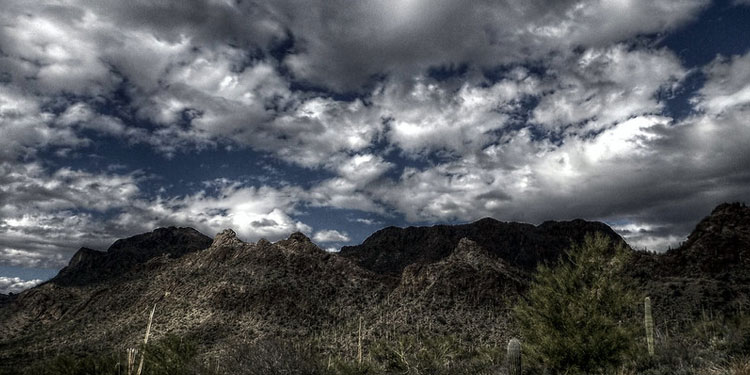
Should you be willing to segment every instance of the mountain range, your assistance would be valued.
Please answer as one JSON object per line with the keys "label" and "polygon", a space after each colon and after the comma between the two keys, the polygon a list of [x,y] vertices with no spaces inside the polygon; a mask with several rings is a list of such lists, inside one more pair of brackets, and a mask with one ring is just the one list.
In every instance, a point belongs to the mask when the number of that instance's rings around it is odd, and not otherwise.
{"label": "mountain range", "polygon": [[[390,227],[377,231],[358,246],[343,247],[339,253],[325,252],[301,232],[273,243],[262,239],[255,243],[242,242],[230,228],[210,238],[191,228],[168,227],[116,241],[105,252],[82,247],[55,278],[15,295],[0,295],[0,368],[18,366],[60,352],[119,350],[138,345],[151,310],[155,310],[152,333],[155,339],[173,334],[197,340],[209,355],[222,353],[235,343],[252,341],[263,336],[315,340],[323,350],[355,356],[359,322],[367,343],[403,334],[426,332],[451,335],[478,343],[502,343],[517,332],[509,309],[528,286],[538,264],[554,264],[569,246],[591,233],[600,233],[619,243],[625,241],[606,224],[582,220],[544,222],[539,225],[505,222],[487,218],[469,224],[402,228]],[[689,319],[707,308],[723,311],[747,307],[750,301],[750,210],[742,203],[720,204],[700,222],[680,247],[661,254],[633,250],[627,271],[636,286],[652,298],[657,319]]]}

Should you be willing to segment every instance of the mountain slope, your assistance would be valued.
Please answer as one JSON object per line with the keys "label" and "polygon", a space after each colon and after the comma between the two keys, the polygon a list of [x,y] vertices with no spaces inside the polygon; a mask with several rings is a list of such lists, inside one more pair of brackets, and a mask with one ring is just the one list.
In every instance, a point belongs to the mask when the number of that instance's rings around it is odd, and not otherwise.
{"label": "mountain slope", "polygon": [[660,315],[673,320],[690,320],[706,311],[722,313],[730,313],[750,308],[750,208],[740,203],[726,203],[718,206],[706,217],[699,222],[683,244],[679,247],[662,254],[635,252],[628,272],[638,281],[640,289],[651,295],[656,310]]}
{"label": "mountain slope", "polygon": [[675,274],[684,276],[710,275],[722,278],[731,278],[750,281],[750,251],[750,208],[738,203],[732,204],[723,204],[716,207],[709,216],[700,221],[683,245],[665,254],[662,261],[666,268]]}
{"label": "mountain slope", "polygon": [[[127,273],[113,274],[110,278],[81,284],[53,281],[21,293],[14,302],[0,310],[0,359],[5,357],[20,360],[36,355],[46,347],[54,347],[62,350],[83,351],[98,347],[121,347],[135,345],[142,334],[148,312],[155,304],[154,333],[156,339],[170,333],[193,336],[207,348],[214,348],[216,343],[235,342],[243,337],[257,337],[267,335],[307,335],[320,330],[333,322],[344,321],[369,305],[376,304],[386,296],[387,290],[379,277],[340,257],[334,256],[320,249],[301,233],[292,234],[288,239],[273,243],[263,240],[256,243],[243,243],[230,229],[218,235],[206,249],[194,251],[189,247],[173,248],[182,257],[172,258],[169,251],[130,268]],[[74,276],[76,271],[88,271],[78,259],[64,274]],[[90,263],[95,263],[104,255],[94,255]]]}
{"label": "mountain slope", "polygon": [[[554,263],[572,241],[579,241],[588,233],[601,232],[617,241],[623,240],[604,224],[584,221],[546,222],[538,226],[484,219],[472,224],[415,228],[386,228],[372,235],[362,245],[346,248],[339,254],[325,252],[299,232],[277,242],[244,243],[229,229],[211,239],[190,228],[163,228],[116,242],[105,252],[82,248],[59,275],[46,283],[0,301],[0,372],[42,357],[48,349],[81,353],[112,349],[120,352],[141,342],[149,311],[156,306],[152,331],[155,341],[171,333],[197,340],[204,355],[219,355],[241,343],[271,338],[312,344],[323,353],[354,358],[360,320],[367,346],[402,337],[452,337],[462,344],[493,347],[517,333],[509,309],[524,293],[539,261]],[[689,319],[706,307],[718,312],[731,311],[750,302],[748,208],[740,204],[721,205],[699,224],[682,247],[665,254],[634,252],[629,268],[637,292],[650,295],[659,321],[678,321]]]}

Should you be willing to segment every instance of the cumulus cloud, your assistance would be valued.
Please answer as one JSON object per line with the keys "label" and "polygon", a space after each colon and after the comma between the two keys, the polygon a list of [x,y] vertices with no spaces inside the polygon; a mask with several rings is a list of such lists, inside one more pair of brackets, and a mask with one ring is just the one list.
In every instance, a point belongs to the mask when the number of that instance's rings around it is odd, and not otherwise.
{"label": "cumulus cloud", "polygon": [[312,232],[310,226],[292,218],[303,191],[294,187],[281,188],[246,186],[234,181],[211,181],[209,188],[186,196],[169,198],[149,197],[143,194],[139,186],[143,182],[134,174],[96,174],[65,168],[51,171],[36,163],[12,165],[5,163],[0,165],[0,226],[0,264],[29,267],[52,268],[63,267],[76,248],[83,246],[104,249],[116,239],[151,230],[159,226],[182,225],[192,226],[209,235],[217,233],[226,228],[232,228],[247,241],[263,238],[274,240],[282,238],[295,231]]}
{"label": "cumulus cloud", "polygon": [[671,92],[685,76],[686,72],[679,60],[672,52],[666,49],[656,50],[632,50],[626,45],[619,44],[612,46],[590,49],[579,55],[569,57],[566,62],[555,62],[554,69],[561,69],[548,77],[548,93],[542,96],[538,105],[534,108],[532,120],[546,128],[554,130],[571,125],[586,124],[574,127],[574,131],[596,131],[634,116],[659,113],[664,105],[658,94],[662,91]]}
{"label": "cumulus cloud", "polygon": [[666,1],[642,2],[597,1],[584,4],[577,1],[512,1],[506,2],[480,1],[468,6],[460,1],[442,0],[438,1],[362,1],[355,4],[326,1],[303,9],[282,3],[278,6],[293,20],[291,31],[298,38],[295,53],[285,58],[285,64],[300,78],[339,90],[354,90],[373,77],[383,73],[406,76],[430,67],[466,63],[484,66],[535,60],[550,53],[567,51],[578,46],[595,47],[623,40],[640,34],[657,33],[676,27],[693,18],[708,2],[700,0],[675,3]]}
{"label": "cumulus cloud", "polygon": [[[213,147],[218,142],[232,142],[275,153],[287,161],[315,167],[337,152],[360,152],[382,134],[382,121],[397,112],[389,132],[394,142],[408,151],[425,147],[419,139],[439,135],[444,146],[455,150],[463,139],[478,137],[477,145],[486,140],[485,132],[504,126],[503,110],[485,111],[489,108],[509,105],[493,97],[513,95],[512,88],[500,86],[488,90],[467,86],[455,94],[428,83],[408,83],[408,78],[421,75],[428,68],[466,64],[477,68],[542,59],[577,46],[596,47],[637,35],[668,30],[688,21],[705,5],[705,1],[630,3],[600,1],[584,6],[572,1],[507,3],[481,2],[469,7],[459,1],[443,0],[436,3],[420,1],[398,2],[365,1],[356,3],[318,2],[301,7],[293,2],[281,1],[232,4],[219,2],[136,4],[125,6],[117,2],[46,4],[9,3],[4,13],[3,54],[0,64],[10,86],[25,87],[46,98],[64,93],[108,99],[118,89],[132,100],[129,120],[146,119],[161,126],[154,129],[126,129],[113,118],[100,119],[89,126],[110,134],[123,136],[137,142],[148,142],[169,155],[187,147]],[[381,111],[367,111],[367,104],[358,100],[348,103],[292,92],[283,71],[291,71],[293,78],[336,90],[352,90],[368,93],[370,77],[390,76],[399,83],[386,87],[391,91],[379,96]],[[278,62],[273,48],[290,41],[286,55]],[[407,78],[407,87],[401,87],[400,79]],[[429,110],[431,117],[420,117]]]}
{"label": "cumulus cloud", "polygon": [[734,56],[730,58],[719,57],[706,67],[704,70],[708,80],[700,90],[697,96],[693,100],[697,108],[706,111],[710,115],[719,115],[725,111],[729,111],[736,109],[740,110],[750,102],[750,86],[746,84],[750,81],[750,54],[746,54],[741,56]]}
{"label": "cumulus cloud", "polygon": [[379,225],[383,223],[381,222],[376,220],[365,218],[356,218],[354,221],[358,223],[361,223],[367,225]]}
{"label": "cumulus cloud", "polygon": [[340,232],[336,230],[322,230],[317,232],[316,232],[313,238],[314,241],[323,243],[330,242],[346,242],[351,240],[346,232]]}
{"label": "cumulus cloud", "polygon": [[43,281],[40,279],[26,280],[16,277],[10,277],[0,276],[0,294],[18,293],[24,290],[36,286]]}
{"label": "cumulus cloud", "polygon": [[88,144],[88,140],[66,126],[57,126],[54,122],[55,115],[43,108],[43,103],[40,99],[17,88],[0,84],[0,129],[3,135],[0,139],[0,162],[14,160],[20,157],[33,157],[38,152],[39,148],[51,145],[62,147],[77,147]]}
{"label": "cumulus cloud", "polygon": [[442,83],[422,77],[407,82],[390,82],[373,95],[373,102],[382,113],[381,117],[388,119],[388,128],[386,135],[390,142],[409,154],[417,154],[428,153],[442,150],[459,155],[480,149],[495,139],[494,132],[505,127],[512,118],[513,113],[521,109],[521,100],[540,91],[537,79],[520,68],[510,74],[508,78],[487,87],[482,86],[480,82],[466,82],[457,87],[450,83]]}
{"label": "cumulus cloud", "polygon": [[[295,187],[289,187],[278,189],[266,186],[243,186],[237,183],[230,183],[220,187],[217,194],[209,195],[204,191],[185,197],[148,203],[147,211],[160,218],[153,224],[168,222],[182,223],[194,226],[206,233],[217,233],[226,228],[232,228],[245,240],[256,241],[262,237],[273,241],[285,237],[290,233],[297,231],[308,233],[312,231],[311,226],[292,218],[303,190]],[[121,216],[117,219],[123,224],[130,224],[127,219],[138,219],[138,216],[132,217]]]}

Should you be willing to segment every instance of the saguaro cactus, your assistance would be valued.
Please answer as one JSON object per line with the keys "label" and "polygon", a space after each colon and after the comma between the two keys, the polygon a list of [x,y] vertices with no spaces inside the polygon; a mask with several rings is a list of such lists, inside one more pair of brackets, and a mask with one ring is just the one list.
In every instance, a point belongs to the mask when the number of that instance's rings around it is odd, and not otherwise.
{"label": "saguaro cactus", "polygon": [[359,320],[359,328],[357,331],[357,363],[361,365],[362,363],[362,318],[360,315]]}
{"label": "saguaro cactus", "polygon": [[645,297],[644,305],[645,309],[645,315],[644,320],[646,332],[646,336],[648,352],[649,356],[654,356],[654,327],[650,297]]}
{"label": "saguaro cactus", "polygon": [[521,361],[521,344],[519,340],[514,338],[509,341],[507,349],[507,360],[506,358],[508,373],[510,375],[521,375],[522,368]]}

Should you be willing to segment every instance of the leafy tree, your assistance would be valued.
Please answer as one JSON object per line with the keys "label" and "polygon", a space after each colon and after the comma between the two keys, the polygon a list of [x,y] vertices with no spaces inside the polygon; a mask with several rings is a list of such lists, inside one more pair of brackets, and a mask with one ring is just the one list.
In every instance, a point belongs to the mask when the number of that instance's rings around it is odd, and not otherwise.
{"label": "leafy tree", "polygon": [[630,254],[622,243],[614,243],[600,233],[594,236],[588,235],[581,244],[573,245],[554,267],[541,264],[525,297],[514,309],[520,325],[524,346],[524,352],[532,361],[556,374],[603,373],[617,367],[632,352],[638,331],[633,319],[638,301],[625,285],[621,272]]}

